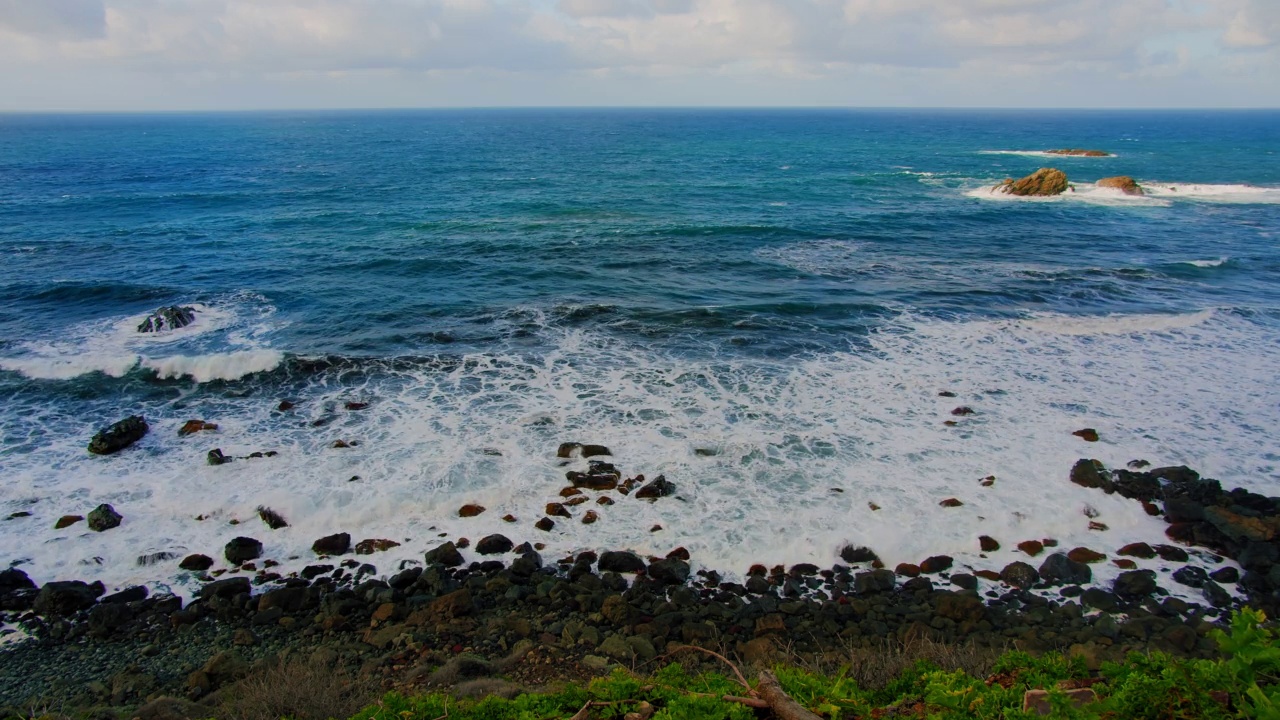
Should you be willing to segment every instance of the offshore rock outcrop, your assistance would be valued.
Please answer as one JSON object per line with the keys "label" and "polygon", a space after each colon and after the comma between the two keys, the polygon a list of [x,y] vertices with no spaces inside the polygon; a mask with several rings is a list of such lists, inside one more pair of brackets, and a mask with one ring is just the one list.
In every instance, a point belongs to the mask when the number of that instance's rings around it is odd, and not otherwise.
{"label": "offshore rock outcrop", "polygon": [[1069,185],[1066,174],[1055,168],[1041,168],[1035,172],[1018,180],[1008,179],[996,188],[999,192],[1017,196],[1053,196],[1058,195],[1066,191]]}
{"label": "offshore rock outcrop", "polygon": [[151,314],[137,327],[137,331],[141,333],[161,332],[185,327],[195,321],[196,317],[194,308],[187,306],[179,306],[175,305],[161,307]]}

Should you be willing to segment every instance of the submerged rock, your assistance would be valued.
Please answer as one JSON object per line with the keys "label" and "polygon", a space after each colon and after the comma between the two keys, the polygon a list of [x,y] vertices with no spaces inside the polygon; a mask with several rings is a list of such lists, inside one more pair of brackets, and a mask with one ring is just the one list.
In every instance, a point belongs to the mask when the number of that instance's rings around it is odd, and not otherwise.
{"label": "submerged rock", "polygon": [[179,429],[178,434],[181,438],[202,431],[215,431],[220,427],[216,424],[197,419],[193,419],[185,422],[183,426]]}
{"label": "submerged rock", "polygon": [[110,455],[128,447],[144,437],[149,429],[148,424],[142,416],[131,416],[97,432],[86,447],[91,454]]}
{"label": "submerged rock", "polygon": [[195,321],[196,315],[194,308],[187,306],[174,306],[161,307],[151,314],[137,327],[137,331],[141,333],[157,332],[185,327]]}
{"label": "submerged rock", "polygon": [[1009,179],[996,188],[999,192],[1017,196],[1051,196],[1058,195],[1066,191],[1069,185],[1067,177],[1063,172],[1054,168],[1041,168],[1035,172],[1018,180]]}
{"label": "submerged rock", "polygon": [[90,529],[99,532],[114,528],[120,525],[123,518],[110,504],[101,504],[88,514],[87,523]]}
{"label": "submerged rock", "polygon": [[668,496],[675,493],[675,488],[674,484],[666,480],[664,476],[660,475],[651,482],[645,485],[635,492],[635,497],[642,499],[655,499]]}

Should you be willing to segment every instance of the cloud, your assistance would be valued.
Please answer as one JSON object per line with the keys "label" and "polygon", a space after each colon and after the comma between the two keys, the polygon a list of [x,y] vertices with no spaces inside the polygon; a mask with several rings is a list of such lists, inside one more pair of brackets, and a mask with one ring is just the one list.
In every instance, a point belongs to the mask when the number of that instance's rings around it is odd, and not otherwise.
{"label": "cloud", "polygon": [[0,0],[0,27],[20,34],[52,39],[82,39],[102,37],[106,29],[106,16],[103,0]]}

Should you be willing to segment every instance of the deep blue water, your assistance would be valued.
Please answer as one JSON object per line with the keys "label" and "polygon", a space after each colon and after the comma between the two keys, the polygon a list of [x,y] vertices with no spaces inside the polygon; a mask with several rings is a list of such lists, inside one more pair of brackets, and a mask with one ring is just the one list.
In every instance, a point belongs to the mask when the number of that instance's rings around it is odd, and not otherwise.
{"label": "deep blue water", "polygon": [[[305,459],[334,438],[301,422],[281,425],[267,413],[284,396],[301,401],[306,421],[331,420],[334,403],[353,396],[381,401],[384,414],[331,426],[377,438],[400,455],[359,471],[376,482],[405,477],[438,493],[506,484],[532,466],[465,459],[456,449],[508,443],[507,459],[588,430],[616,445],[636,442],[634,462],[681,465],[695,443],[715,441],[743,474],[740,481],[767,487],[872,461],[908,467],[931,457],[918,440],[917,409],[889,410],[888,389],[917,388],[931,399],[938,384],[972,378],[974,393],[1028,383],[1008,427],[1027,428],[1031,417],[1116,424],[1114,452],[1167,452],[1265,486],[1279,483],[1264,428],[1280,415],[1270,385],[1280,331],[1280,112],[463,110],[363,113],[0,116],[0,451],[15,480],[0,500],[6,507],[67,492],[91,499],[105,492],[77,454],[94,427],[136,411],[163,425],[197,414],[221,419],[224,445],[293,447]],[[164,517],[155,489],[201,463],[206,443],[179,452],[168,426],[147,448],[149,463],[109,466],[131,489],[117,493]],[[1066,170],[1077,192],[1051,201],[994,200],[982,188],[1045,166]],[[196,305],[201,324],[163,338],[141,337],[131,329],[149,312],[168,304]],[[983,452],[1023,468],[1018,445],[1070,456],[1047,423],[1024,438],[993,436]],[[1095,192],[1093,180],[1130,174],[1151,192],[1138,200]],[[1049,158],[1011,152],[1098,147],[1114,158]],[[279,483],[319,472],[300,460],[271,469]],[[326,518],[335,495],[320,493],[305,505]],[[877,430],[854,431],[841,424],[855,415]],[[836,376],[865,359],[869,376]],[[1172,413],[1197,439],[1180,437]]]}

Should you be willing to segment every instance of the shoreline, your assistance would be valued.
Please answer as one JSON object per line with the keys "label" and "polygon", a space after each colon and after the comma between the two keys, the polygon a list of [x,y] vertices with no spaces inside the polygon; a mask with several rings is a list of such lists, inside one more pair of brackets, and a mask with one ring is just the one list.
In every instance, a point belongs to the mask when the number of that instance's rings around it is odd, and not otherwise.
{"label": "shoreline", "polygon": [[[467,563],[451,541],[428,552],[423,563],[380,574],[360,556],[334,555],[329,568],[257,583],[246,574],[210,578],[191,602],[130,588],[104,598],[102,588],[75,581],[48,583],[40,589],[13,568],[0,575],[0,607],[7,625],[21,627],[31,638],[0,646],[0,707],[68,691],[84,705],[138,703],[158,693],[200,700],[221,686],[215,660],[246,669],[269,656],[318,653],[409,684],[426,678],[421,670],[465,653],[529,668],[525,655],[552,662],[565,673],[598,674],[614,664],[641,665],[684,643],[718,648],[750,662],[765,662],[783,652],[814,659],[914,640],[1036,651],[1060,650],[1083,657],[1091,666],[1142,649],[1207,658],[1217,652],[1208,635],[1234,607],[1248,605],[1278,615],[1280,502],[1241,490],[1228,492],[1186,468],[1108,471],[1094,460],[1080,460],[1069,475],[1077,485],[1144,503],[1167,521],[1166,537],[1116,558],[1092,558],[1068,548],[1040,547],[1037,555],[1008,565],[993,579],[991,571],[966,572],[941,555],[917,565],[883,569],[871,548],[846,548],[840,565],[752,568],[742,583],[726,582],[715,570],[692,570],[686,550],[647,559],[627,551],[589,552],[548,562],[532,546],[490,536],[480,541],[503,559]],[[1108,588],[1095,585],[1086,560],[1133,563]],[[1146,566],[1193,557],[1217,565],[1212,577],[1193,563],[1165,575]],[[1169,591],[1195,588],[1204,600],[1190,603]],[[1223,587],[1238,587],[1239,599]]]}

